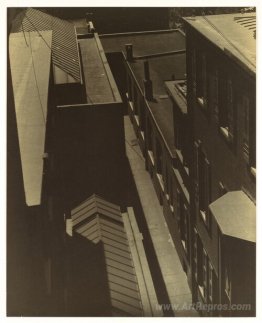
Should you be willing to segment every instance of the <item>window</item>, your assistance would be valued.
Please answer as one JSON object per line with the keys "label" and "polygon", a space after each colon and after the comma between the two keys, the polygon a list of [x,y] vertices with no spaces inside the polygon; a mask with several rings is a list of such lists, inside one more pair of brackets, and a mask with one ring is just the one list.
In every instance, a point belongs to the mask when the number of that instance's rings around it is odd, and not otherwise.
{"label": "window", "polygon": [[171,198],[172,192],[172,187],[171,176],[169,176],[169,173],[167,164],[166,163],[165,172],[165,187],[167,198],[171,204],[171,202],[172,196]]}
{"label": "window", "polygon": [[222,84],[222,90],[220,94],[220,97],[225,97],[222,100],[221,104],[219,104],[219,116],[220,130],[223,135],[229,142],[233,142],[234,132],[234,115],[233,94],[233,90],[232,81],[231,79],[227,79],[226,81],[221,80]]}
{"label": "window", "polygon": [[182,243],[187,254],[187,258],[189,259],[189,240],[188,233],[189,229],[188,220],[189,214],[187,206],[184,203],[182,207],[181,218],[181,225],[180,223],[181,229],[181,237]]}
{"label": "window", "polygon": [[228,190],[221,181],[220,183],[219,181],[219,189],[218,187],[219,191],[219,195],[220,197],[227,193],[228,191]]}
{"label": "window", "polygon": [[182,198],[181,194],[179,190],[177,190],[176,199],[176,212],[178,227],[180,233],[180,229],[181,215],[182,199]]}
{"label": "window", "polygon": [[203,248],[203,283],[201,291],[202,291],[202,295],[205,301],[207,301],[208,289],[208,257],[206,252]]}
{"label": "window", "polygon": [[144,103],[143,98],[140,98],[139,111],[139,116],[141,123],[140,122],[141,130],[144,131],[145,129],[145,108],[146,108]]}
{"label": "window", "polygon": [[133,100],[134,112],[137,116],[138,112],[138,103],[139,105],[138,96],[137,89],[134,83],[133,88]]}
{"label": "window", "polygon": [[192,77],[193,93],[195,96],[196,92],[196,51],[194,47],[192,50],[192,63],[191,61],[192,67]]}
{"label": "window", "polygon": [[249,148],[250,142],[249,144],[250,135],[249,131],[250,133],[249,119],[250,121],[249,115],[250,111],[249,104],[249,99],[247,96],[243,96],[243,106],[244,118],[243,137],[243,153],[245,158],[249,163]]}
{"label": "window", "polygon": [[210,261],[209,262],[209,274],[208,272],[209,285],[208,289],[209,301],[211,303],[217,303],[218,293],[218,280],[213,267]]}
{"label": "window", "polygon": [[199,164],[199,143],[195,141],[194,144],[193,161],[193,171],[194,189],[195,190],[194,195],[196,204],[197,205],[198,205],[199,201]]}
{"label": "window", "polygon": [[200,214],[204,222],[209,229],[210,216],[209,215],[208,209],[210,201],[210,191],[211,187],[210,182],[211,177],[210,170],[210,164],[202,150],[200,150],[199,153],[199,208]]}
{"label": "window", "polygon": [[197,231],[195,227],[194,229],[194,233],[193,252],[193,261],[195,272],[195,279],[197,283],[199,286],[203,286],[203,249],[202,244]]}
{"label": "window", "polygon": [[219,79],[218,70],[217,68],[213,68],[213,69],[211,72],[210,81],[209,94],[208,98],[210,103],[210,106],[213,112],[214,117],[217,121],[218,120],[219,112],[218,102],[219,86]]}
{"label": "window", "polygon": [[206,55],[203,53],[199,53],[198,58],[197,66],[196,85],[196,92],[197,100],[200,105],[204,107],[206,107],[207,91],[207,73],[206,68],[207,70],[206,61]]}
{"label": "window", "polygon": [[162,149],[161,145],[157,139],[156,144],[156,164],[157,172],[158,174],[162,174],[163,170],[163,160]]}
{"label": "window", "polygon": [[132,97],[132,83],[131,78],[128,74],[127,79],[128,94],[128,98],[130,102],[131,101],[133,100]]}
{"label": "window", "polygon": [[225,266],[225,292],[228,298],[229,302],[231,302],[232,288],[231,271],[229,266],[227,266],[229,265]]}

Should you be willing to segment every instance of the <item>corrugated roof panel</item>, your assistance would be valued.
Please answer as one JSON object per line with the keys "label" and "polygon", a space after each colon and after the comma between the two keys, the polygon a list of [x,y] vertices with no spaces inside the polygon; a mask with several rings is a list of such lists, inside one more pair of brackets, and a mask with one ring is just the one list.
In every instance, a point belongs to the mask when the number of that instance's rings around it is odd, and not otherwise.
{"label": "corrugated roof panel", "polygon": [[86,230],[95,226],[97,227],[97,219],[95,218],[89,222],[85,223],[86,224],[82,226],[75,229],[75,231],[79,233],[80,234]]}
{"label": "corrugated roof panel", "polygon": [[108,244],[119,249],[124,251],[129,252],[129,250],[126,245],[125,245],[114,240],[110,239],[106,237],[103,237],[103,242]]}
{"label": "corrugated roof panel", "polygon": [[97,231],[94,231],[90,233],[87,235],[84,234],[83,236],[87,238],[89,240],[94,241],[92,240],[99,238],[97,239],[101,240],[100,237],[99,230],[95,230]]}
{"label": "corrugated roof panel", "polygon": [[117,255],[119,255],[128,259],[132,257],[131,256],[129,252],[129,250],[122,250],[113,246],[112,245],[107,243],[104,241],[103,240],[104,244],[104,250],[107,251],[108,251]]}
{"label": "corrugated roof panel", "polygon": [[114,220],[118,222],[119,220],[119,222],[123,222],[122,218],[121,213],[118,215],[115,214],[109,211],[103,209],[99,207],[97,207],[97,212],[101,215],[106,215],[104,216],[109,217]]}
{"label": "corrugated roof panel", "polygon": [[13,33],[25,31],[37,31],[45,44],[45,39],[41,31],[49,30],[53,31],[52,43],[50,51],[52,47],[52,60],[54,64],[73,77],[76,81],[80,82],[81,80],[79,55],[78,50],[77,39],[74,25],[68,22],[35,9],[29,8],[19,14],[18,15],[12,24],[12,28],[11,32]]}
{"label": "corrugated roof panel", "polygon": [[114,267],[118,269],[122,270],[133,275],[135,275],[133,265],[131,262],[131,260],[129,264],[124,264],[120,262],[113,260],[109,258],[106,258],[106,264],[112,267]]}
{"label": "corrugated roof panel", "polygon": [[84,209],[81,210],[72,216],[72,220],[75,226],[78,222],[79,223],[84,219],[86,219],[97,213],[97,209],[96,206],[92,207],[94,206]]}
{"label": "corrugated roof panel", "polygon": [[107,251],[105,251],[105,254],[106,258],[114,260],[119,262],[123,264],[129,265],[130,263],[130,258],[123,257],[115,253]]}
{"label": "corrugated roof panel", "polygon": [[121,237],[117,235],[111,233],[103,230],[101,230],[102,239],[103,238],[105,237],[117,242],[123,244],[128,247],[129,245],[129,243],[126,237]]}
{"label": "corrugated roof panel", "polygon": [[117,283],[111,282],[109,282],[109,284],[110,290],[126,295],[130,297],[137,298],[138,289],[134,290],[125,286],[121,285]]}
{"label": "corrugated roof panel", "polygon": [[112,306],[116,308],[126,312],[128,317],[129,316],[132,314],[134,316],[142,316],[142,314],[141,309],[139,309],[135,307],[129,305],[119,300],[112,299]]}
{"label": "corrugated roof panel", "polygon": [[131,274],[124,271],[120,269],[107,265],[107,270],[108,274],[113,274],[111,275],[117,276],[123,279],[125,279],[129,281],[136,282],[136,278],[134,274]]}
{"label": "corrugated roof panel", "polygon": [[135,298],[122,293],[111,290],[110,295],[111,293],[111,297],[115,300],[117,300],[124,303],[136,308],[139,310],[140,310],[141,303]]}
{"label": "corrugated roof panel", "polygon": [[101,216],[100,221],[102,227],[106,226],[104,227],[108,227],[118,230],[116,231],[120,231],[124,233],[125,233],[125,230],[123,224],[119,223],[115,223],[111,221],[111,219],[107,220],[109,219],[103,218]]}
{"label": "corrugated roof panel", "polygon": [[[121,238],[125,238],[126,240],[126,234],[121,230],[116,229],[101,223],[100,222],[101,230],[112,234],[116,236]],[[120,225],[119,227],[121,228]]]}
{"label": "corrugated roof panel", "polygon": [[112,274],[108,276],[109,283],[110,282],[111,282],[127,288],[132,290],[133,291],[137,292],[138,291],[138,287],[136,282],[128,280],[125,279],[118,276],[112,275]]}
{"label": "corrugated roof panel", "polygon": [[99,231],[99,229],[97,225],[96,225],[92,226],[93,227],[87,229],[80,233],[78,230],[75,231],[79,233],[83,236],[89,238],[90,235],[95,232]]}

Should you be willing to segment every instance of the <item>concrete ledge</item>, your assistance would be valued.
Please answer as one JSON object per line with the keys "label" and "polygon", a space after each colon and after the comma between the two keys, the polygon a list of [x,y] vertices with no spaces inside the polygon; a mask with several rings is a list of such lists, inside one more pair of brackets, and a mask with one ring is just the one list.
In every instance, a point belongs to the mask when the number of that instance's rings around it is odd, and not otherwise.
{"label": "concrete ledge", "polygon": [[159,306],[151,274],[147,260],[142,240],[143,240],[143,237],[139,230],[132,207],[127,207],[127,213],[123,213],[122,215],[125,228],[128,238],[133,261],[138,281],[139,290],[140,292],[144,316],[149,317],[162,317],[163,313],[160,306]]}

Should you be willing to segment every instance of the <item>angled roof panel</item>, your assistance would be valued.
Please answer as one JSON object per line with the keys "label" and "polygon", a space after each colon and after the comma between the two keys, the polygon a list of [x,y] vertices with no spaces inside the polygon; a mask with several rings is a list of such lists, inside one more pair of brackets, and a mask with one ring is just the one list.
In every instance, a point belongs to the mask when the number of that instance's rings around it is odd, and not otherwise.
{"label": "angled roof panel", "polygon": [[211,203],[209,207],[221,230],[222,234],[236,238],[252,242],[256,242],[256,206],[243,191],[233,191],[227,193],[212,203]]}
{"label": "angled roof panel", "polygon": [[104,247],[104,252],[106,271],[111,304],[112,308],[112,315],[116,311],[126,316],[143,316],[143,310],[134,266],[127,236],[123,223],[122,215],[118,206],[108,202],[94,195],[71,211],[72,218],[73,230],[81,234],[81,235],[94,243],[102,242]]}
{"label": "angled roof panel", "polygon": [[[241,13],[201,16],[184,18],[186,22],[206,37],[214,44],[218,47],[234,56],[243,64],[254,73],[256,73],[256,41],[254,33],[256,30],[256,12],[250,13]],[[248,27],[246,24],[248,19],[250,23]]]}
{"label": "angled roof panel", "polygon": [[[44,43],[52,49],[52,58],[53,64],[71,76],[77,82],[81,81],[80,63],[78,50],[77,39],[74,25],[68,22],[35,9],[29,8],[18,14],[12,24],[11,33],[35,31],[42,39]],[[52,44],[50,47],[46,42],[42,31],[49,30],[53,32]]]}
{"label": "angled roof panel", "polygon": [[26,202],[28,206],[35,206],[40,204],[41,200],[43,173],[43,156],[45,148],[46,120],[47,115],[48,95],[49,82],[51,58],[51,53],[48,46],[51,46],[52,38],[52,31],[43,31],[42,34],[45,39],[46,45],[35,31],[30,32],[10,34],[9,41],[9,46],[10,64],[15,105],[15,110],[17,123],[19,144],[22,166],[23,179],[25,192]]}

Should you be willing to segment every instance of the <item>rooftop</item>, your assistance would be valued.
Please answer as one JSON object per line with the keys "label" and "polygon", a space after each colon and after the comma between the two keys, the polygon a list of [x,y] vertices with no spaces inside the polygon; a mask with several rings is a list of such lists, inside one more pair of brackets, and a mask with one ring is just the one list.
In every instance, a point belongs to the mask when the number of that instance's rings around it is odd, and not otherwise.
{"label": "rooftop", "polygon": [[[180,54],[174,55],[149,59],[150,75],[153,85],[153,91],[154,101],[148,101],[149,108],[156,122],[170,151],[174,153],[174,137],[173,114],[173,106],[165,87],[165,81],[171,80],[173,75],[179,79],[185,78],[185,54]],[[144,67],[142,59],[129,63],[139,85],[143,94]]]}
{"label": "rooftop", "polygon": [[73,24],[47,14],[39,10],[28,8],[18,14],[12,23],[11,33],[35,31],[42,39],[42,42],[45,43],[45,38],[42,31],[52,31],[52,43],[49,47],[49,50],[52,51],[52,61],[54,65],[54,75],[56,80],[56,74],[58,74],[58,83],[61,78],[61,70],[67,75],[67,82],[81,82],[81,74],[77,43],[75,28]]}
{"label": "rooftop", "polygon": [[37,32],[33,31],[31,32],[21,32],[10,34],[9,41],[9,49],[11,73],[14,96],[16,117],[18,132],[19,145],[21,158],[24,187],[27,206],[39,205],[41,200],[43,169],[43,157],[45,146],[45,140],[48,97],[49,79],[51,59],[51,53],[48,46],[51,46],[52,38],[52,31],[41,31],[46,42],[45,44],[39,36]]}
{"label": "rooftop", "polygon": [[112,74],[103,49],[101,43],[97,34],[93,34],[93,37],[79,39],[79,44],[80,52],[82,60],[83,68],[84,80],[88,103],[103,103],[121,101],[120,96],[114,79]]}
{"label": "rooftop", "polygon": [[254,204],[243,191],[233,191],[227,193],[208,206],[217,222],[222,234],[236,238],[252,242],[256,242],[256,208]]}
{"label": "rooftop", "polygon": [[235,14],[228,14],[192,17],[184,18],[186,22],[206,37],[214,44],[230,56],[235,58],[250,70],[255,73],[256,71],[256,40],[253,33],[256,31],[256,13],[241,13]]}
{"label": "rooftop", "polygon": [[99,35],[104,48],[105,52],[114,52],[125,51],[125,44],[133,44],[133,48],[134,56],[140,56],[144,55],[162,53],[176,50],[185,49],[185,37],[179,30],[175,29],[176,30],[151,31],[127,33],[111,34],[103,34]]}
{"label": "rooftop", "polygon": [[[111,203],[96,195],[93,195],[71,211],[73,232],[81,235],[95,244],[102,242],[104,253],[107,278],[113,317],[121,312],[121,316],[143,316],[146,314],[153,316],[153,313],[157,315],[162,315],[155,308],[157,301],[153,287],[151,275],[144,280],[142,272],[145,268],[141,268],[141,260],[144,266],[148,267],[147,261],[138,258],[141,254],[141,250],[134,248],[137,244],[136,239],[137,235],[141,240],[141,234],[138,232],[135,233],[137,225],[134,226],[134,217],[128,217],[128,214],[121,214],[119,206]],[[152,296],[154,301],[154,306],[150,305]],[[151,297],[148,293],[151,288]],[[148,285],[147,283],[148,279],[150,280]]]}
{"label": "rooftop", "polygon": [[171,30],[144,32],[124,33],[120,34],[100,35],[101,41],[103,45],[105,52],[114,52],[125,51],[125,44],[132,44],[134,57],[140,56],[140,58],[128,63],[137,81],[142,93],[143,93],[144,67],[144,63],[143,56],[146,56],[149,63],[150,75],[153,85],[153,89],[154,101],[148,102],[150,110],[171,153],[175,154],[174,145],[174,139],[173,116],[172,103],[168,96],[164,81],[172,80],[173,77],[181,80],[185,79],[186,67],[186,63],[185,52],[175,54],[171,52],[185,50],[185,37],[183,33],[177,30]]}

